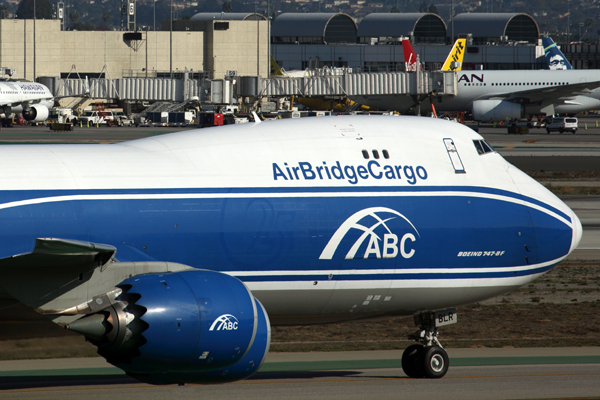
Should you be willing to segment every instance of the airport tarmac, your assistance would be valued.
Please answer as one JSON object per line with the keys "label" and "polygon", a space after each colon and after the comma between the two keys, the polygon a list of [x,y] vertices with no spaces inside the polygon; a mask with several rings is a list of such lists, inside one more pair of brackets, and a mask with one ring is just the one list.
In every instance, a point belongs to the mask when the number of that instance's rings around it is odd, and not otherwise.
{"label": "airport tarmac", "polygon": [[[406,378],[400,367],[401,351],[309,353],[270,353],[267,361],[256,375],[250,379],[231,384],[202,386],[194,385],[157,387],[140,383],[126,376],[100,358],[80,359],[0,361],[0,398],[12,399],[117,399],[122,398],[151,400],[165,397],[215,399],[231,398],[258,399],[290,399],[303,398],[334,399],[395,398],[426,399],[442,397],[446,399],[529,399],[600,398],[600,347],[584,348],[498,349],[448,349],[452,367],[442,380],[418,380]],[[526,135],[506,135],[506,128],[481,126],[478,131],[510,162],[525,170],[600,170],[600,131],[593,118],[580,118],[580,130],[575,134],[546,134],[544,130],[532,130]],[[154,127],[80,128],[72,132],[53,132],[42,126],[5,128],[0,133],[0,143],[111,143],[178,131],[183,128]],[[583,219],[584,235],[580,248],[572,255],[600,260],[600,200],[596,197],[574,196],[564,199]]]}
{"label": "airport tarmac", "polygon": [[[547,134],[543,128],[531,128],[528,134],[507,134],[507,126],[467,122],[467,126],[474,128],[495,146],[504,151],[512,150],[519,154],[528,154],[522,149],[537,149],[544,148],[550,151],[557,148],[563,148],[587,149],[600,156],[600,116],[596,117],[579,117],[579,130],[574,134],[566,133],[562,134],[556,133]],[[116,127],[101,126],[83,127],[75,126],[74,131],[52,131],[46,126],[14,125],[16,126],[0,128],[0,143],[110,143],[157,135],[185,130],[197,129],[197,126],[173,127],[164,126]]]}
{"label": "airport tarmac", "polygon": [[362,399],[366,398],[389,399],[405,398],[416,399],[429,399],[433,398],[456,399],[594,398],[600,397],[600,347],[581,348],[479,349],[448,349],[451,365],[449,373],[440,380],[407,379],[400,367],[401,350],[383,351],[291,353],[270,353],[261,370],[249,379],[229,384],[217,385],[153,386],[140,383],[130,378],[100,358],[0,362],[0,397],[8,399],[137,399],[151,400],[175,397],[179,399],[231,399],[235,398],[254,399]]}
{"label": "airport tarmac", "polygon": [[569,256],[567,260],[574,261],[580,261],[584,260],[591,261],[600,260],[600,196],[561,196],[561,199],[574,211],[581,221],[583,229],[583,234],[579,246]]}

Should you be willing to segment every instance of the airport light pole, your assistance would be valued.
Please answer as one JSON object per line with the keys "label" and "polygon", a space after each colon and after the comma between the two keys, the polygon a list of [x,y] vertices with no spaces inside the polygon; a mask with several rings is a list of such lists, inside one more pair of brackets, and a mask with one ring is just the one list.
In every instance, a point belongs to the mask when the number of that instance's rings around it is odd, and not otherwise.
{"label": "airport light pole", "polygon": [[149,28],[150,27],[146,26],[146,35],[145,39],[146,43],[145,54],[146,63],[145,68],[146,72],[145,70],[146,79],[148,76],[148,34]]}
{"label": "airport light pole", "polygon": [[[272,20],[271,13],[272,15],[271,8],[271,0],[268,0],[267,3],[267,58],[266,62],[267,72],[267,78],[270,78],[271,72],[270,64],[271,54],[271,26]],[[319,3],[319,8],[320,6],[320,1]]]}
{"label": "airport light pole", "polygon": [[569,44],[569,46],[571,41],[570,38],[570,0],[567,0],[568,8],[567,17],[567,44]]}
{"label": "airport light pole", "polygon": [[451,35],[452,35],[450,44],[452,45],[454,42],[454,25],[453,0],[451,2]]}
{"label": "airport light pole", "polygon": [[259,19],[257,15],[257,4],[255,1],[254,5],[254,9],[255,17],[257,20],[257,76],[261,75],[260,74],[259,63],[260,65],[260,48],[259,44],[260,42]]}
{"label": "airport light pole", "polygon": [[170,0],[170,75],[171,79],[173,78],[172,53],[172,42],[173,22],[173,15],[172,0]]}
{"label": "airport light pole", "polygon": [[36,0],[34,0],[33,5],[33,80],[35,83],[36,77]]}

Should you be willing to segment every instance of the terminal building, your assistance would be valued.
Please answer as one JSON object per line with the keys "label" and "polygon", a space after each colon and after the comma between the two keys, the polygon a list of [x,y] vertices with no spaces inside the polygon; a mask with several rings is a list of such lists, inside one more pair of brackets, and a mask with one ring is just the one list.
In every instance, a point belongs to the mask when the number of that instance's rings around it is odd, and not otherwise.
{"label": "terminal building", "polygon": [[[446,58],[455,39],[459,37],[468,38],[462,69],[470,70],[547,69],[537,23],[530,15],[520,13],[482,14],[459,14],[449,24],[433,13],[408,13],[370,14],[358,22],[344,13],[285,13],[272,20],[255,13],[200,13],[187,20],[163,21],[162,30],[98,31],[66,31],[62,20],[36,20],[0,19],[0,65],[17,71],[13,79],[39,80],[54,89],[62,80],[110,79],[113,89],[105,88],[98,96],[141,99],[147,101],[176,99],[184,100],[192,96],[231,88],[236,77],[254,77],[256,81],[237,79],[248,83],[248,92],[260,97],[261,78],[269,77],[272,58],[285,70],[301,70],[328,67],[350,68],[354,73],[394,73],[404,71],[404,57],[401,40],[410,40],[426,70],[437,71]],[[596,69],[600,67],[597,45],[570,45],[562,49],[576,69]],[[203,82],[221,79],[221,86],[209,87]],[[121,95],[126,88],[132,96]],[[195,85],[187,85],[191,79]]]}
{"label": "terminal building", "polygon": [[314,15],[312,23],[319,26],[312,27],[311,32],[322,32],[322,37],[310,41],[302,40],[301,25],[286,23],[293,19],[295,14],[284,14],[272,22],[272,41],[271,52],[280,66],[290,70],[328,66],[333,67],[347,67],[364,72],[392,72],[404,70],[404,54],[400,45],[402,40],[409,39],[427,70],[439,69],[446,58],[455,39],[462,36],[469,40],[464,62],[464,69],[542,69],[546,66],[542,48],[537,45],[540,39],[538,25],[532,17],[524,13],[470,14],[458,14],[449,27],[437,14],[425,13],[384,13],[367,15],[357,26],[355,39],[351,37],[353,31],[351,26],[346,26],[345,42],[327,42],[324,37],[332,30],[340,27],[329,25],[336,14],[300,14],[305,20]]}
{"label": "terminal building", "polygon": [[239,75],[268,76],[269,60],[269,46],[268,23],[264,17],[252,19],[251,15],[245,15],[246,19],[174,21],[172,32],[167,21],[162,31],[71,31],[61,30],[61,20],[34,20],[11,19],[0,19],[0,65],[17,71],[13,78],[32,80],[42,77],[76,78],[86,76],[92,78],[103,77],[115,79],[126,77],[152,78],[177,75],[185,71],[197,72],[196,77],[221,78],[229,71],[234,71]]}

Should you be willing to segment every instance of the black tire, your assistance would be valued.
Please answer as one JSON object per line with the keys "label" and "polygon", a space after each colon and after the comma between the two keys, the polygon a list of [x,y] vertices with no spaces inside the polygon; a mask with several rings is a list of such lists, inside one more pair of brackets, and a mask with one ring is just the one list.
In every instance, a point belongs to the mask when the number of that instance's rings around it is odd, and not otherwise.
{"label": "black tire", "polygon": [[414,344],[405,349],[402,356],[402,368],[404,372],[408,377],[413,378],[424,378],[423,369],[424,368],[420,368],[420,364],[422,364],[422,360],[423,346],[419,344]]}
{"label": "black tire", "polygon": [[438,379],[443,377],[447,373],[449,365],[449,359],[445,350],[436,346],[424,348],[423,354],[421,358],[423,367],[424,376],[433,379]]}
{"label": "black tire", "polygon": [[550,129],[546,128],[547,135],[548,133],[549,135],[551,131],[550,130]]}

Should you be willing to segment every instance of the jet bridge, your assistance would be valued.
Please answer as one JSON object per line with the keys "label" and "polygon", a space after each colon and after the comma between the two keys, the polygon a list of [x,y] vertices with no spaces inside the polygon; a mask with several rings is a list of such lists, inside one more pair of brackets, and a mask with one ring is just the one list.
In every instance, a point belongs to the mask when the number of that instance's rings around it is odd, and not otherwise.
{"label": "jet bridge", "polygon": [[346,97],[352,99],[357,99],[371,96],[392,95],[406,96],[409,102],[416,98],[421,98],[433,94],[437,96],[452,96],[457,94],[457,77],[454,71],[429,71],[374,73],[353,73],[345,71],[338,75],[319,75],[298,77],[278,76],[265,79],[254,76],[210,80],[183,78],[148,78],[90,79],[89,82],[78,79],[57,79],[53,87],[58,87],[54,96],[74,96],[78,93],[87,93],[87,97],[97,99],[109,99],[133,102],[140,101],[160,101],[183,102],[193,97],[198,98],[202,104],[230,104],[234,98],[295,97]]}
{"label": "jet bridge", "polygon": [[[324,75],[297,77],[276,76],[262,81],[264,86],[262,95],[275,97],[286,96],[312,97],[321,96],[364,96],[396,94],[401,95],[427,95],[433,93],[437,95],[455,95],[457,90],[456,72],[448,71],[419,71],[414,72],[362,73],[345,73],[341,75]],[[241,97],[246,94],[240,93]]]}

